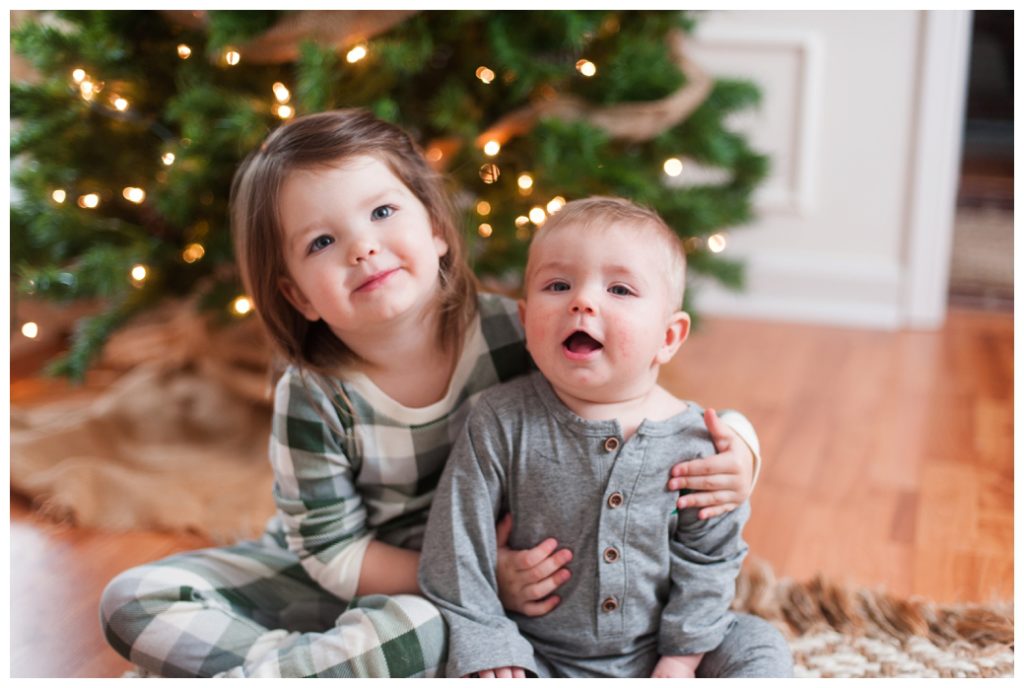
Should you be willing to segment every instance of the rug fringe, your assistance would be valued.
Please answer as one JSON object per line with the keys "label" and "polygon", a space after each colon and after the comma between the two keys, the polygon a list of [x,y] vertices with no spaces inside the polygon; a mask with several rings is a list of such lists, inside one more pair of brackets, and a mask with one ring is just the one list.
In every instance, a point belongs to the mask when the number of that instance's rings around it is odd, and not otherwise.
{"label": "rug fringe", "polygon": [[958,642],[965,642],[977,647],[1003,646],[1013,648],[1013,602],[1002,602],[991,605],[969,604],[943,606],[917,598],[903,599],[880,590],[852,589],[835,583],[820,575],[806,582],[796,582],[789,579],[777,580],[769,564],[758,560],[749,560],[738,580],[733,609],[757,615],[771,622],[790,638],[825,628],[847,635],[860,636],[885,636],[904,642],[913,637],[924,637],[939,646],[946,647]]}

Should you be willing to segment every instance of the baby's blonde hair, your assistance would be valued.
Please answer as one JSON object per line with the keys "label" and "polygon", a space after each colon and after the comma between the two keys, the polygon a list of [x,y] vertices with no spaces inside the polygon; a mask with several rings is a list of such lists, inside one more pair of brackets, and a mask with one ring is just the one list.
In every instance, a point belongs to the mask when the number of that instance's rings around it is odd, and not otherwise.
{"label": "baby's blonde hair", "polygon": [[584,228],[600,225],[603,229],[621,223],[635,230],[646,231],[663,245],[665,258],[664,275],[668,289],[669,303],[674,312],[682,307],[685,288],[686,258],[680,238],[655,211],[624,198],[605,196],[594,196],[569,202],[544,223],[533,238],[523,282],[527,283],[533,270],[531,264],[535,249],[547,237],[570,225]]}

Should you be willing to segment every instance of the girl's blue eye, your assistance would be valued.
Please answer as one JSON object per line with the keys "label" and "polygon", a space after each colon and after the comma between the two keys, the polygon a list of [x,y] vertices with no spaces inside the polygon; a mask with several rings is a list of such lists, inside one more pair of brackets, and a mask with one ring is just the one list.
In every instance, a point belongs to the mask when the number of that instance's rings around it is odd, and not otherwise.
{"label": "girl's blue eye", "polygon": [[622,285],[614,285],[608,288],[608,292],[612,294],[618,296],[628,296],[632,295],[632,291],[629,288]]}
{"label": "girl's blue eye", "polygon": [[566,282],[559,281],[548,284],[545,288],[545,290],[556,292],[563,292],[569,290],[569,286]]}
{"label": "girl's blue eye", "polygon": [[309,253],[315,253],[334,243],[334,239],[328,235],[320,235],[312,241],[309,247]]}
{"label": "girl's blue eye", "polygon": [[384,206],[379,206],[373,209],[371,213],[371,220],[379,220],[384,219],[393,215],[395,211],[395,208],[389,205],[382,205]]}

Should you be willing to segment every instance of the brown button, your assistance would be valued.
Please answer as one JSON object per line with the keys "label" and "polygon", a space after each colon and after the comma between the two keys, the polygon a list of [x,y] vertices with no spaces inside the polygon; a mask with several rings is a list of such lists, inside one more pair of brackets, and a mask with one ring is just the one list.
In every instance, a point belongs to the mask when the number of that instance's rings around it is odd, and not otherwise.
{"label": "brown button", "polygon": [[615,563],[619,558],[619,551],[613,547],[609,547],[604,550],[603,555],[605,561],[609,563]]}
{"label": "brown button", "polygon": [[608,506],[613,509],[619,507],[623,504],[624,500],[624,496],[619,492],[614,492],[608,497],[607,502]]}
{"label": "brown button", "polygon": [[604,449],[609,452],[613,452],[617,450],[620,446],[620,442],[618,438],[614,436],[611,436],[605,439],[604,445]]}
{"label": "brown button", "polygon": [[614,612],[618,608],[619,604],[616,598],[609,596],[602,601],[601,607],[604,612]]}

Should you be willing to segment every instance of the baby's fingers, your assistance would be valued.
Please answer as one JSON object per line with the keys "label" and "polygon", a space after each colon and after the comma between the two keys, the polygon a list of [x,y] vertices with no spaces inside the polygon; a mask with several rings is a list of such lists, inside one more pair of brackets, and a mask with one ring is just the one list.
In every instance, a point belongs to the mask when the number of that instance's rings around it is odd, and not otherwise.
{"label": "baby's fingers", "polygon": [[683,489],[710,491],[737,491],[742,486],[741,477],[737,474],[716,473],[709,475],[698,475],[683,477],[672,477],[668,484],[668,489],[675,491]]}
{"label": "baby's fingers", "polygon": [[739,505],[735,503],[730,503],[713,507],[709,507],[702,509],[698,512],[698,518],[702,520],[713,518],[732,511]]}
{"label": "baby's fingers", "polygon": [[556,595],[552,595],[542,600],[535,602],[527,602],[523,607],[522,613],[530,617],[542,616],[553,610],[560,602],[560,597]]}
{"label": "baby's fingers", "polygon": [[736,492],[724,491],[717,491],[695,492],[679,497],[676,504],[680,510],[695,507],[713,507],[738,503]]}
{"label": "baby's fingers", "polygon": [[568,569],[560,569],[550,576],[538,582],[527,586],[523,589],[523,593],[526,599],[530,601],[542,599],[548,595],[565,582],[569,580],[571,574]]}
{"label": "baby's fingers", "polygon": [[523,550],[516,553],[514,560],[517,569],[522,571],[533,568],[545,560],[554,552],[558,545],[558,541],[553,538],[548,538],[531,549]]}

